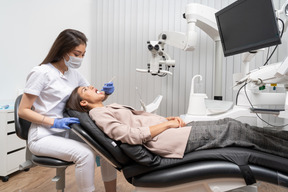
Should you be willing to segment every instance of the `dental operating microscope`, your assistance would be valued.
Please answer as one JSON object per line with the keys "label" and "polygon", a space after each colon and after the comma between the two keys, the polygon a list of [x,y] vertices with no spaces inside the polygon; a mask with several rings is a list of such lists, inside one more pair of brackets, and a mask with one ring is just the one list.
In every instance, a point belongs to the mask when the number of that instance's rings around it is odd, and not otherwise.
{"label": "dental operating microscope", "polygon": [[157,75],[162,77],[168,75],[166,74],[172,75],[171,68],[175,67],[175,62],[164,50],[165,45],[169,45],[180,49],[186,51],[194,51],[197,44],[197,34],[196,27],[198,27],[202,30],[215,41],[215,73],[216,75],[214,79],[215,84],[214,85],[215,97],[221,97],[221,89],[222,91],[221,82],[222,70],[222,56],[223,54],[219,35],[217,25],[215,18],[215,14],[217,10],[200,4],[192,3],[186,6],[185,14],[183,16],[187,22],[187,33],[169,31],[165,31],[158,35],[158,41],[148,41],[148,49],[151,53],[152,56],[150,61],[147,65],[147,69],[136,69],[136,71],[141,72],[147,72],[153,75]]}
{"label": "dental operating microscope", "polygon": [[[218,30],[215,14],[218,10],[200,4],[192,3],[186,6],[184,17],[187,21],[187,33],[177,32],[170,32],[166,31],[159,34],[157,41],[148,41],[148,49],[151,53],[152,57],[146,69],[135,69],[139,72],[144,72],[160,76],[172,75],[170,68],[175,66],[175,61],[164,50],[165,45],[169,45],[185,51],[194,51],[197,41],[196,26],[202,30],[215,41],[215,56],[214,60],[215,64],[214,79],[214,100],[207,100],[206,94],[198,95],[193,92],[193,84],[194,78],[191,84],[191,90],[189,104],[187,113],[181,116],[186,123],[195,120],[215,120],[227,117],[233,118],[260,127],[266,126],[270,123],[265,124],[261,118],[262,114],[269,114],[274,115],[280,118],[284,118],[284,124],[288,124],[288,57],[282,62],[266,65],[253,70],[249,71],[249,63],[260,50],[251,51],[243,54],[242,74],[235,74],[234,83],[234,90],[238,90],[236,104],[228,101],[217,101],[222,99],[222,84],[221,86],[223,52]],[[288,22],[288,0],[281,8],[275,12],[276,17],[282,19],[284,25],[279,25],[279,30],[286,31]],[[265,85],[281,87],[285,90],[283,93],[273,92],[272,93],[260,91]],[[270,110],[269,106],[280,106],[280,108]],[[193,110],[196,106],[200,110]],[[196,98],[199,102],[193,102]],[[198,75],[201,81],[202,77]]]}

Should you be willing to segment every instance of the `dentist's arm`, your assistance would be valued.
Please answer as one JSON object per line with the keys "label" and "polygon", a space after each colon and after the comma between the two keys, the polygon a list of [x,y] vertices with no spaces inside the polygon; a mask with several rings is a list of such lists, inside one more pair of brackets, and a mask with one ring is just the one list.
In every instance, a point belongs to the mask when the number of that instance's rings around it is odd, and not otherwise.
{"label": "dentist's arm", "polygon": [[70,117],[68,118],[60,118],[54,119],[40,114],[32,110],[31,109],[34,102],[38,96],[33,95],[24,93],[21,100],[19,107],[18,115],[22,118],[33,123],[41,124],[44,125],[48,125],[52,128],[69,129],[70,129],[69,125],[75,123],[80,123],[79,119],[77,118]]}
{"label": "dentist's arm", "polygon": [[41,124],[46,125],[53,126],[54,122],[54,119],[49,117],[44,116],[32,110],[31,109],[34,102],[37,98],[39,96],[24,93],[21,100],[19,107],[18,115],[23,119],[24,119],[33,123]]}

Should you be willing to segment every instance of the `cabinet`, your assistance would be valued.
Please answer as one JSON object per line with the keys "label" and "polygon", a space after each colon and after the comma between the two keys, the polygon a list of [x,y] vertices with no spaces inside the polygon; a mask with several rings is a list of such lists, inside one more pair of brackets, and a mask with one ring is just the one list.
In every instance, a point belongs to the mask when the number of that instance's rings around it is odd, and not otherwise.
{"label": "cabinet", "polygon": [[26,149],[26,141],[21,139],[17,136],[15,131],[14,116],[14,111],[10,109],[6,110],[0,110],[0,177],[2,177],[2,181],[8,181],[9,178],[8,175],[14,172],[19,170],[19,165],[25,161]]}

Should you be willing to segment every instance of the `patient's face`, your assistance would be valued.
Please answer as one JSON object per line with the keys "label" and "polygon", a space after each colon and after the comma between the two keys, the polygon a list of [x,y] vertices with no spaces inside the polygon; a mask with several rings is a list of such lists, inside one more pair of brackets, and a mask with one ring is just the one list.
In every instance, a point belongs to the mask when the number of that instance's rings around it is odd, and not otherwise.
{"label": "patient's face", "polygon": [[80,96],[83,99],[81,100],[85,100],[90,103],[95,104],[103,101],[105,97],[105,93],[101,91],[99,91],[95,88],[92,86],[89,86],[85,87],[79,87],[77,92]]}

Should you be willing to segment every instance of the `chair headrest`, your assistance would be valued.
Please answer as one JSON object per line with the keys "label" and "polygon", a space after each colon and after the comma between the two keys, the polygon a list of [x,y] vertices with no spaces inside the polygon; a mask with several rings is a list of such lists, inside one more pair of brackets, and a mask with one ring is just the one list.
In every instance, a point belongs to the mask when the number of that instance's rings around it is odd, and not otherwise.
{"label": "chair headrest", "polygon": [[97,142],[107,150],[108,150],[110,154],[122,164],[126,164],[131,162],[131,159],[125,155],[121,149],[120,149],[118,144],[103,133],[101,129],[99,129],[92,119],[89,117],[88,113],[76,111],[74,110],[66,110],[66,113],[71,117],[75,117],[79,119],[81,124],[82,129],[87,133]]}

